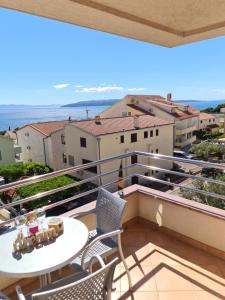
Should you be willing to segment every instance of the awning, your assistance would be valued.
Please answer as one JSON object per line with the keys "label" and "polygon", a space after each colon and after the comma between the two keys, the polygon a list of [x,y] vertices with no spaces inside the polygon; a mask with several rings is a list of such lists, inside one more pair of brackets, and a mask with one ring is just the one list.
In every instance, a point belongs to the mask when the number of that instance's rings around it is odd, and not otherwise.
{"label": "awning", "polygon": [[17,10],[40,16],[94,29],[155,44],[171,47],[184,44],[215,37],[225,35],[225,0],[0,0],[0,5],[3,7]]}

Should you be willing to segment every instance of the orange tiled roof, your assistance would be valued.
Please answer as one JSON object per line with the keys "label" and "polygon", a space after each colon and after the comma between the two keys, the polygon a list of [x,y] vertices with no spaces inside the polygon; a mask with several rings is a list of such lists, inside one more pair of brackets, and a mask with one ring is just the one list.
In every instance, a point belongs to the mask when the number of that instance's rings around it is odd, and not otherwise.
{"label": "orange tiled roof", "polygon": [[23,128],[27,126],[29,126],[47,136],[48,136],[53,132],[57,130],[62,129],[65,125],[69,123],[71,121],[65,120],[61,120],[63,121],[54,121],[42,122],[34,123],[26,125],[20,128],[19,129]]}
{"label": "orange tiled roof", "polygon": [[[104,118],[100,119],[101,124],[96,124],[94,119],[90,120],[80,121],[75,121],[70,124],[72,124],[79,128],[96,136],[109,134],[127,131],[135,130],[134,123],[134,117],[130,116],[132,117],[122,117],[108,118]],[[140,115],[139,118],[139,127],[140,129],[149,128],[157,126],[161,126],[165,125],[174,124],[173,122],[156,117],[148,115]]]}
{"label": "orange tiled roof", "polygon": [[214,116],[207,113],[201,112],[200,112],[199,116],[200,120],[205,120],[212,119],[216,118]]}
{"label": "orange tiled roof", "polygon": [[[180,103],[170,102],[165,99],[167,98],[162,97],[159,95],[130,95],[133,99],[138,100],[142,100],[147,101],[154,105],[158,108],[171,115],[180,120],[191,118],[199,115],[199,111],[188,104],[188,111],[184,111],[184,107],[187,106]],[[170,112],[165,108],[168,107],[176,111],[174,112]]]}

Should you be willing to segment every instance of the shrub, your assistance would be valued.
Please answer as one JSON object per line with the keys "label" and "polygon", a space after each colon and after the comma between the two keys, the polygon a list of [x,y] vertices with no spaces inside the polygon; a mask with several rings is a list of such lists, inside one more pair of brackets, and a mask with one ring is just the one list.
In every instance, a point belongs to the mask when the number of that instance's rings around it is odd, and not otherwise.
{"label": "shrub", "polygon": [[27,162],[29,163],[20,164],[16,164],[4,165],[0,166],[0,176],[4,177],[6,183],[9,183],[18,180],[20,177],[25,176],[31,176],[43,174],[48,173],[50,170],[50,168],[46,167],[43,163],[31,162]]}
{"label": "shrub", "polygon": [[[36,194],[51,190],[68,185],[75,182],[75,179],[71,177],[67,176],[62,176],[58,177],[41,182],[32,184],[27,186],[21,187],[17,189],[17,194],[20,198],[24,198],[32,196]],[[61,191],[52,195],[47,196],[34,201],[29,202],[23,205],[26,209],[31,210],[40,207],[49,203],[57,202],[64,199],[72,196],[76,192],[80,190],[80,186],[78,186]]]}

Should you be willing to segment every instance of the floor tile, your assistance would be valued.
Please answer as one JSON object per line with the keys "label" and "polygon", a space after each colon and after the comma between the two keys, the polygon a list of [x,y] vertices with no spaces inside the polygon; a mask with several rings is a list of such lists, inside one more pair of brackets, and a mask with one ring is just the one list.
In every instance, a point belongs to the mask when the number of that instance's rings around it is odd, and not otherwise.
{"label": "floor tile", "polygon": [[[156,284],[154,276],[154,274],[152,271],[152,267],[148,266],[142,266],[144,267],[136,266],[130,268],[130,272],[132,280],[132,284],[134,291],[156,291]],[[128,291],[129,288],[127,275],[125,271],[125,268],[121,267],[121,292]]]}

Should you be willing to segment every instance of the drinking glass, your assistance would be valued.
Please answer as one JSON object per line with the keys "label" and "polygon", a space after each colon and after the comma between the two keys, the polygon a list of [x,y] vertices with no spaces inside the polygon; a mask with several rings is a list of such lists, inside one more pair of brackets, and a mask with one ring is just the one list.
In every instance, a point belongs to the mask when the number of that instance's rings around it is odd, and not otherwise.
{"label": "drinking glass", "polygon": [[36,210],[36,215],[38,220],[40,224],[42,229],[43,229],[43,223],[45,219],[46,215],[46,212],[44,208],[40,208]]}
{"label": "drinking glass", "polygon": [[20,215],[16,217],[15,218],[15,225],[17,229],[21,232],[22,232],[22,230],[27,221],[25,216],[24,215]]}

